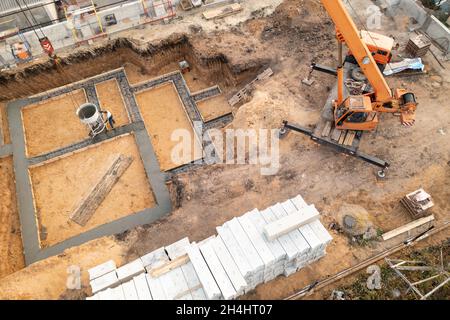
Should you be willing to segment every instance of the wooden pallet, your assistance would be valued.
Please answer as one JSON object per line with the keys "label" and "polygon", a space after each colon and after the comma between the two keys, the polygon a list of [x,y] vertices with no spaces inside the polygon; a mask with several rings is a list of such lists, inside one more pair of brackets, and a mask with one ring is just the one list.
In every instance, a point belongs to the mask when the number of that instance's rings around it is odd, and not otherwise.
{"label": "wooden pallet", "polygon": [[253,80],[242,89],[237,92],[232,98],[228,100],[229,105],[233,107],[235,105],[246,98],[249,94],[253,88],[255,83],[266,79],[273,75],[273,72],[271,68],[268,68],[260,74]]}

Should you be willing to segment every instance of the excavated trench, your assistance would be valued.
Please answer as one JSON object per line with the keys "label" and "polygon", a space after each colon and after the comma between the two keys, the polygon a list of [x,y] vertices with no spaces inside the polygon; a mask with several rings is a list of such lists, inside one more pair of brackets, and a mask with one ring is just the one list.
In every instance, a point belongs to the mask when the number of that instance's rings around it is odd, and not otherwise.
{"label": "excavated trench", "polygon": [[6,101],[26,97],[100,74],[104,72],[124,66],[128,63],[137,66],[142,74],[150,75],[155,74],[167,64],[187,60],[201,76],[205,82],[214,82],[226,89],[230,89],[255,75],[263,66],[267,65],[267,61],[254,61],[241,65],[231,65],[225,55],[219,54],[210,56],[195,49],[186,35],[174,36],[156,45],[150,44],[138,45],[125,38],[120,38],[112,41],[106,46],[75,53],[64,58],[60,62],[58,68],[53,61],[36,64],[17,72],[8,71],[0,74],[0,101]]}

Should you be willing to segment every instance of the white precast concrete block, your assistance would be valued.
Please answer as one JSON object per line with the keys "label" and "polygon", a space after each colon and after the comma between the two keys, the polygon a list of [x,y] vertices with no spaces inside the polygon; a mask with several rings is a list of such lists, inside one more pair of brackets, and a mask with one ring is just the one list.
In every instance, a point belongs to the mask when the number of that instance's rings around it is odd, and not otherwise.
{"label": "white precast concrete block", "polygon": [[164,265],[170,261],[163,247],[162,247],[145,255],[140,258],[142,262],[143,267],[149,272],[153,269],[160,267]]}
{"label": "white precast concrete block", "polygon": [[246,255],[239,245],[231,232],[229,228],[223,227],[217,227],[216,229],[220,238],[226,247],[228,251],[232,257],[238,268],[241,274],[246,280],[250,278],[253,274],[251,266],[248,260]]}
{"label": "white precast concrete block", "polygon": [[271,241],[264,236],[263,231],[264,233],[264,228],[268,223],[264,219],[261,212],[257,211],[249,212],[248,217],[256,229],[267,246],[270,250],[275,259],[275,264],[284,264],[285,260],[287,256],[286,252],[278,240]]}
{"label": "white precast concrete block", "polygon": [[96,266],[88,270],[90,280],[93,280],[101,276],[116,270],[116,265],[114,261],[110,260],[106,262]]}
{"label": "white precast concrete block", "polygon": [[191,293],[189,292],[185,294],[185,295],[178,298],[175,300],[194,300]]}
{"label": "white precast concrete block", "polygon": [[[286,265],[290,264],[288,263],[293,263],[298,254],[298,250],[296,246],[289,235],[284,235],[272,242],[276,243],[278,242],[286,253]],[[277,218],[273,211],[269,208],[267,209],[260,212],[260,213],[262,217],[265,221],[266,223],[270,223],[277,220]]]}
{"label": "white precast concrete block", "polygon": [[220,236],[217,236],[212,242],[212,244],[214,251],[226,272],[232,284],[238,295],[240,295],[244,293],[247,286],[247,282],[242,275],[239,270],[231,255],[227,249]]}
{"label": "white precast concrete block", "polygon": [[181,269],[186,280],[189,290],[190,288],[191,293],[196,290],[202,287],[202,286],[194,268],[193,263],[189,262],[186,264],[181,266]]}
{"label": "white precast concrete block", "polygon": [[319,239],[321,243],[321,250],[324,251],[328,245],[333,239],[332,237],[323,225],[319,220],[318,220],[308,224]]}
{"label": "white precast concrete block", "polygon": [[105,289],[112,286],[119,284],[118,275],[117,277],[116,271],[112,271],[97,278],[91,281],[90,280],[91,289],[92,287],[92,292],[95,293]]}
{"label": "white precast concrete block", "polygon": [[166,296],[168,300],[175,300],[180,297],[184,296],[188,293],[190,293],[190,291],[185,278],[181,269],[182,268],[176,268],[158,277],[162,285]]}
{"label": "white precast concrete block", "polygon": [[247,287],[245,289],[245,293],[255,288],[258,283],[255,279],[256,275],[256,270],[253,269],[248,257],[235,238],[229,228],[224,226],[221,226],[216,228],[220,237],[233,258],[240,271],[247,283]]}
{"label": "white precast concrete block", "polygon": [[[269,273],[273,271],[273,265],[275,264],[276,260],[271,251],[267,245],[262,237],[263,235],[259,233],[254,224],[250,220],[248,216],[250,214],[248,213],[245,214],[237,219],[241,225],[241,226],[245,232],[264,263],[264,272]],[[252,212],[259,212],[255,208]]]}
{"label": "white precast concrete block", "polygon": [[199,248],[207,265],[211,272],[225,300],[229,300],[234,299],[237,295],[236,291],[227,275],[227,274],[214,251],[212,245],[212,241],[202,244]]}
{"label": "white precast concrete block", "polygon": [[265,226],[264,229],[264,233],[267,237],[271,241],[294,230],[315,220],[319,219],[319,213],[313,204],[312,205],[301,209]]}
{"label": "white precast concrete block", "polygon": [[96,294],[97,297],[98,295],[98,300],[114,300],[113,297],[112,293],[112,289],[108,288],[108,289],[101,291]]}
{"label": "white precast concrete block", "polygon": [[252,268],[254,275],[254,279],[259,283],[263,283],[264,271],[264,263],[256,250],[237,219],[233,217],[233,219],[225,223],[224,226],[229,228],[239,245],[245,253]]}
{"label": "white precast concrete block", "polygon": [[152,296],[153,300],[167,300],[163,286],[159,278],[154,278],[149,275],[151,274],[145,274],[146,279]]}
{"label": "white precast concrete block", "polygon": [[124,265],[117,269],[117,275],[120,282],[126,282],[130,280],[134,277],[145,271],[143,265],[142,260],[139,258],[129,263]]}
{"label": "white precast concrete block", "polygon": [[133,278],[134,283],[138,297],[139,300],[152,300],[152,295],[151,297],[150,289],[147,282],[146,277],[144,273],[141,274]]}
{"label": "white precast concrete block", "polygon": [[[298,254],[296,259],[301,261],[304,259],[308,259],[311,252],[311,247],[303,236],[298,229],[297,229],[287,234],[296,245]],[[288,214],[285,208],[284,204],[277,204],[271,207],[271,209],[279,220],[284,217]],[[296,211],[296,208],[289,202],[287,202],[286,209],[291,213]]]}
{"label": "white precast concrete block", "polygon": [[186,237],[170,245],[165,247],[165,250],[170,260],[173,260],[177,258],[186,254],[186,250],[185,247],[189,246],[190,242],[188,237]]}
{"label": "white precast concrete block", "polygon": [[139,300],[139,298],[133,280],[129,280],[131,281],[126,282],[121,285],[124,294],[125,300]]}
{"label": "white precast concrete block", "polygon": [[207,300],[207,298],[203,289],[204,288],[199,288],[191,293],[193,300]]}
{"label": "white precast concrete block", "polygon": [[299,195],[298,195],[292,199],[291,200],[291,201],[299,211],[301,209],[303,208],[308,206],[308,205],[304,199]]}
{"label": "white precast concrete block", "polygon": [[125,300],[125,298],[121,285],[117,286],[119,287],[113,288],[109,288],[105,290],[98,293],[99,297],[99,300]]}
{"label": "white precast concrete block", "polygon": [[217,300],[221,298],[221,292],[214,279],[198,247],[192,245],[187,248],[187,253],[192,263],[202,285],[205,292],[206,297],[211,300]]}

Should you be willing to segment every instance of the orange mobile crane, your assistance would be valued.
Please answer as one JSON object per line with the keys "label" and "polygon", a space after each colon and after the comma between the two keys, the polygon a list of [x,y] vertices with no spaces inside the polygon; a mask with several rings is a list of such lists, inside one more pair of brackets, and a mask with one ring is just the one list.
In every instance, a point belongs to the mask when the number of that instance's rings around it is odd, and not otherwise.
{"label": "orange mobile crane", "polygon": [[[391,90],[381,72],[372,52],[350,16],[341,0],[320,0],[335,24],[338,44],[337,92],[334,92],[327,102],[323,111],[321,120],[313,131],[284,121],[281,136],[289,129],[309,135],[314,141],[334,147],[339,151],[362,159],[381,168],[377,175],[384,177],[389,164],[385,161],[358,151],[359,142],[364,131],[374,130],[377,126],[379,121],[378,114],[383,113],[399,114],[401,123],[406,126],[412,126],[415,121],[415,113],[417,105],[416,98],[414,94],[404,89]],[[344,83],[346,74],[358,66],[364,74],[371,87],[370,91],[355,95],[345,95]],[[343,46],[344,42],[349,49],[357,64],[347,63],[344,67],[343,56]],[[372,43],[376,44],[376,39],[372,39]]]}

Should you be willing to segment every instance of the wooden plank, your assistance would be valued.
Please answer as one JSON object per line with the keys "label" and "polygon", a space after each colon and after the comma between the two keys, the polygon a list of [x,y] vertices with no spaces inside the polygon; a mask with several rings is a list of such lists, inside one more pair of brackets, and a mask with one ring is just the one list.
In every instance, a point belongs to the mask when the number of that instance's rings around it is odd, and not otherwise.
{"label": "wooden plank", "polygon": [[84,227],[89,220],[120,178],[131,164],[133,160],[133,158],[129,156],[119,155],[113,161],[106,172],[86,197],[83,198],[69,217],[72,221]]}
{"label": "wooden plank", "polygon": [[339,144],[343,144],[345,140],[346,134],[347,136],[347,131],[343,131],[340,136],[339,140],[338,141]]}
{"label": "wooden plank", "polygon": [[187,254],[186,254],[176,258],[168,263],[161,266],[153,269],[149,272],[152,277],[156,278],[189,262],[189,258]]}
{"label": "wooden plank", "polygon": [[217,18],[221,18],[225,17],[229,15],[235,14],[243,10],[242,6],[240,4],[236,3],[221,8],[207,11],[203,13],[203,17],[207,20],[209,20]]}
{"label": "wooden plank", "polygon": [[430,216],[425,217],[411,222],[398,228],[385,233],[382,236],[383,240],[385,241],[400,235],[411,230],[419,227],[434,220],[434,215],[430,215]]}
{"label": "wooden plank", "polygon": [[332,127],[332,123],[331,121],[327,121],[323,130],[321,134],[322,137],[328,137],[330,135]]}
{"label": "wooden plank", "polygon": [[331,134],[331,139],[335,141],[339,141],[342,131],[338,129],[334,128],[334,129]]}

